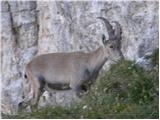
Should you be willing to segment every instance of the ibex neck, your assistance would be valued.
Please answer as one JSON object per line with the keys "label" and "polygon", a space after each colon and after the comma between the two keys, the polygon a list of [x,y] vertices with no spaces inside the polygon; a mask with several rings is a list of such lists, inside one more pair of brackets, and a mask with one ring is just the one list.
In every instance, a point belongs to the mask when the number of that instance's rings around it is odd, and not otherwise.
{"label": "ibex neck", "polygon": [[98,49],[91,53],[90,62],[91,64],[91,68],[97,71],[98,70],[100,70],[106,61],[108,59],[105,57],[104,48],[102,46],[98,48]]}

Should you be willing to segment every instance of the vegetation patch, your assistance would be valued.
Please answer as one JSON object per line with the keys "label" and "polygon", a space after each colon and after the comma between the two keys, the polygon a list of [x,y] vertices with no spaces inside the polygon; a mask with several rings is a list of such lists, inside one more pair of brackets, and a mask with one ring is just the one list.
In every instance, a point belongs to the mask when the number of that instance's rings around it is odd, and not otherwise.
{"label": "vegetation patch", "polygon": [[41,119],[50,118],[54,119],[59,118],[71,118],[69,119],[76,118],[84,118],[89,119],[93,118],[97,119],[102,118],[109,118],[107,119],[114,118],[138,118],[159,118],[159,107],[158,98],[159,92],[158,88],[159,88],[158,84],[159,80],[159,53],[156,49],[151,58],[152,63],[153,67],[150,71],[146,71],[142,68],[137,65],[133,62],[124,60],[117,63],[111,66],[110,70],[105,73],[97,79],[96,83],[90,88],[88,95],[84,98],[82,102],[78,103],[74,103],[68,108],[58,106],[54,107],[46,107],[34,112],[30,113],[20,113],[16,115],[12,116],[6,115],[2,115],[2,118],[33,118],[31,119],[37,118]]}

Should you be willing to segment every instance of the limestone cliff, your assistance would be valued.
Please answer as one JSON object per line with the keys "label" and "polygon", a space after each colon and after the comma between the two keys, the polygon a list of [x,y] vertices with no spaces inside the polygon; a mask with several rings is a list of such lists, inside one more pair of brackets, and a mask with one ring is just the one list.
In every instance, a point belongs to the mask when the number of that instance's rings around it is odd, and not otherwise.
{"label": "limestone cliff", "polygon": [[[104,24],[96,18],[100,16],[106,17],[110,21],[117,21],[121,24],[123,32],[122,39],[122,51],[126,59],[138,61],[145,62],[142,58],[146,55],[150,54],[155,48],[158,48],[159,31],[158,22],[158,7],[159,1],[123,1],[119,2],[111,1],[84,1],[80,2],[54,1],[47,2],[43,1],[1,1],[1,43],[0,41],[1,49],[1,73],[0,75],[2,92],[1,105],[2,112],[11,114],[16,112],[18,103],[22,101],[24,96],[28,98],[31,97],[32,90],[29,89],[30,85],[24,80],[23,75],[25,66],[35,55],[44,53],[61,51],[62,52],[81,51],[88,52],[96,49],[101,44],[101,38],[102,34],[107,34]],[[55,92],[52,96],[45,92],[39,104],[42,106],[49,104],[56,105],[67,105],[74,100],[77,99],[72,91],[67,91],[63,92]],[[111,64],[106,62],[106,68]]]}

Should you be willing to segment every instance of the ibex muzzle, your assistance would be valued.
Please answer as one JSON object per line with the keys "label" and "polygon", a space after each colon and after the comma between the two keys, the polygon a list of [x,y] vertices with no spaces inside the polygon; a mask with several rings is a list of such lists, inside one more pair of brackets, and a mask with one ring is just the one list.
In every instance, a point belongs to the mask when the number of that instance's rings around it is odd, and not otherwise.
{"label": "ibex muzzle", "polygon": [[79,97],[82,90],[82,85],[87,82],[88,82],[92,83],[97,77],[100,70],[103,66],[107,60],[111,60],[116,61],[122,58],[123,58],[123,56],[121,50],[121,35],[122,31],[119,23],[115,22],[116,26],[114,30],[111,24],[110,24],[108,20],[102,17],[99,17],[99,19],[103,20],[107,29],[109,37],[109,40],[106,40],[106,38],[104,34],[102,37],[103,46],[101,46],[96,50],[92,52],[88,53],[79,52],[65,53],[53,53],[41,55],[36,57],[31,61],[28,64],[26,68],[26,77],[31,83],[33,91],[33,98],[31,101],[31,105],[37,105],[37,104],[42,93],[43,89],[49,90],[56,89],[63,86],[64,85],[68,86],[67,89],[71,89],[75,91]]}

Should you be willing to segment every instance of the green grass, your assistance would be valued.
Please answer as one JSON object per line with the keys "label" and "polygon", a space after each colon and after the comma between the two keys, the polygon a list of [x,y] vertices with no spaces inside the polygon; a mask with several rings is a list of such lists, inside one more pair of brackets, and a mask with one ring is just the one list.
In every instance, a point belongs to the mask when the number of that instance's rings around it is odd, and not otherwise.
{"label": "green grass", "polygon": [[159,93],[158,89],[159,79],[159,62],[158,64],[159,57],[156,57],[160,54],[155,51],[152,56],[151,61],[153,66],[152,70],[148,71],[143,70],[142,68],[134,64],[134,62],[125,60],[121,61],[116,64],[112,65],[109,71],[108,71],[97,79],[96,83],[92,86],[87,96],[79,103],[73,103],[70,107],[66,108],[58,106],[54,107],[46,107],[34,112],[30,113],[20,113],[16,115],[12,116],[8,115],[2,115],[2,118],[30,118],[34,119],[35,118],[39,119],[44,118],[42,119],[49,118],[47,119],[53,118],[51,119],[62,118],[71,118],[69,119],[76,118],[96,118],[94,119],[103,118],[109,118],[107,119],[114,118],[141,118],[159,118],[159,98],[158,100]]}
{"label": "green grass", "polygon": [[154,50],[152,55],[151,56],[151,63],[154,67],[155,66],[159,64],[159,49],[158,48]]}

